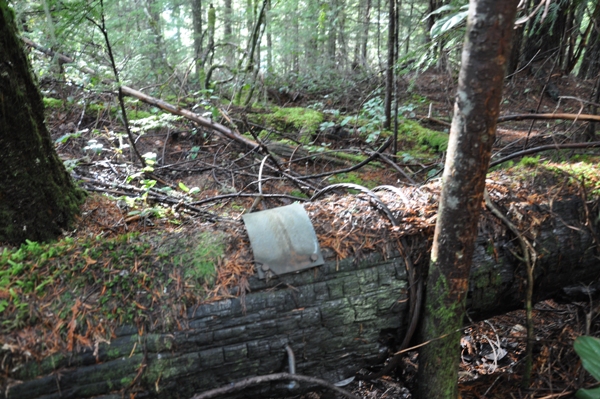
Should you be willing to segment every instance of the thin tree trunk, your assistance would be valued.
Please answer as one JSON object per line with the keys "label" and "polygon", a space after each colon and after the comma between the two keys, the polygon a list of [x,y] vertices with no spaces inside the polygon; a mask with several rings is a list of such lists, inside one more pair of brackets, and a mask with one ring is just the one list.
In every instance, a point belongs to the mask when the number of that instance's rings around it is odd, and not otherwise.
{"label": "thin tree trunk", "polygon": [[237,41],[233,34],[232,21],[232,0],[224,0],[223,19],[223,39],[226,44],[227,42],[225,57],[227,65],[234,65],[235,61],[235,45]]}
{"label": "thin tree trunk", "polygon": [[377,56],[378,70],[382,70],[381,45],[381,22],[380,24],[381,18],[381,0],[377,0],[377,52]]}
{"label": "thin tree trunk", "polygon": [[193,29],[194,51],[194,55],[196,67],[196,80],[201,83],[203,79],[203,65],[201,65],[202,51],[203,53],[202,44],[202,38],[203,34],[202,27],[202,5],[201,0],[192,0],[192,19]]}
{"label": "thin tree trunk", "polygon": [[[250,102],[256,85],[256,78],[258,70],[255,71],[255,53],[257,50],[263,30],[261,28],[264,20],[265,12],[268,0],[263,0],[262,5],[257,18],[251,34],[249,45],[249,49],[248,64],[244,69],[244,73],[246,74],[255,72],[252,77],[253,81],[250,89],[244,103],[246,107]],[[241,89],[239,92],[241,96]]]}
{"label": "thin tree trunk", "polygon": [[389,13],[388,32],[388,53],[387,58],[386,81],[386,85],[384,109],[385,119],[383,126],[384,129],[390,129],[391,123],[391,108],[394,90],[393,91],[394,72],[393,65],[394,67],[395,51],[395,44],[396,6],[396,0],[389,0],[389,8],[388,15]]}
{"label": "thin tree trunk", "polygon": [[369,36],[370,21],[371,5],[371,0],[366,0],[366,7],[364,17],[364,30],[362,39],[361,60],[361,65],[366,66],[368,61],[368,55],[367,48]]}
{"label": "thin tree trunk", "polygon": [[[358,27],[355,34],[354,50],[353,53],[352,68],[353,70],[357,69],[360,64],[361,66],[360,58],[360,54],[362,39],[361,40],[362,30]],[[362,2],[366,0],[359,0],[356,4],[356,11],[355,15],[364,15],[363,11],[362,13],[363,6]]]}
{"label": "thin tree trunk", "polygon": [[338,6],[337,21],[337,29],[338,43],[336,47],[340,54],[340,58],[335,61],[337,62],[342,70],[346,68],[348,59],[348,52],[345,28],[346,30],[346,16],[344,0],[339,0]]}
{"label": "thin tree trunk", "polygon": [[338,0],[330,0],[329,21],[329,32],[327,36],[327,52],[330,64],[335,66],[336,54],[337,37],[338,29],[338,24],[337,20],[338,16]]}
{"label": "thin tree trunk", "polygon": [[267,7],[267,12],[265,16],[265,21],[267,33],[266,37],[267,43],[267,74],[271,74],[273,70],[272,41],[272,35],[271,31],[272,31],[271,21],[269,17],[271,8],[271,0],[268,0]]}
{"label": "thin tree trunk", "polygon": [[295,40],[293,40],[292,59],[292,69],[295,74],[299,73],[300,42],[299,37],[300,39],[299,28],[300,23],[299,4],[299,0],[294,0],[294,12],[291,16],[293,29]]}
{"label": "thin tree trunk", "polygon": [[515,13],[518,0],[471,0],[457,94],[443,179],[443,185],[430,262],[422,329],[423,340],[433,340],[419,352],[419,397],[430,399],[449,399],[458,397],[457,381],[460,329],[465,313],[466,298],[486,175],[491,154],[502,91],[506,63],[509,55]]}
{"label": "thin tree trunk", "polygon": [[411,34],[413,30],[412,26],[414,6],[414,1],[416,0],[411,0],[410,7],[409,16],[408,20],[412,22],[406,27],[406,29],[407,33],[405,43],[405,55],[408,54],[410,46],[410,40]]}
{"label": "thin tree trunk", "polygon": [[203,66],[207,62],[212,64],[213,59],[214,55],[215,37],[216,15],[216,10],[211,3],[208,10],[208,21],[207,25],[208,37],[208,42],[204,60],[203,61]]}

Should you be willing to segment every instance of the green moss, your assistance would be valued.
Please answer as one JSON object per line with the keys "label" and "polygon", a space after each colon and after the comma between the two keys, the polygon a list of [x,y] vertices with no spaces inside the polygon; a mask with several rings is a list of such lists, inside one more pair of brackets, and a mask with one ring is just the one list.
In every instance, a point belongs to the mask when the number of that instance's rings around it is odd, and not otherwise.
{"label": "green moss", "polygon": [[539,155],[537,156],[531,157],[525,156],[522,158],[518,164],[519,166],[528,167],[534,167],[538,166],[540,157]]}
{"label": "green moss", "polygon": [[133,383],[134,379],[133,375],[128,377],[124,377],[120,379],[120,384],[122,387],[126,387],[131,385]]}
{"label": "green moss", "polygon": [[[330,154],[337,158],[350,161],[354,163],[359,163],[365,160],[367,157],[366,155],[354,154],[349,153],[340,151],[334,151]],[[373,161],[369,163],[369,166],[373,166],[380,167],[382,166],[380,162],[374,161]]]}
{"label": "green moss", "polygon": [[186,265],[184,276],[188,283],[195,282],[200,285],[211,285],[214,281],[216,277],[216,265],[218,261],[224,254],[224,240],[225,236],[223,234],[205,233],[201,233],[198,237],[198,242],[191,251],[180,252],[173,257],[175,265]]}
{"label": "green moss", "polygon": [[600,162],[600,156],[596,155],[586,154],[576,154],[571,157],[570,161],[573,162],[580,162],[588,164],[594,164],[592,165],[599,164]]}
{"label": "green moss", "polygon": [[[343,173],[335,175],[330,177],[329,180],[331,184],[344,183],[351,183],[366,187],[370,189],[375,187],[379,185],[379,183],[373,180],[369,181],[365,181],[361,178],[359,174],[355,172],[349,172],[347,173]],[[353,193],[356,193],[356,190],[349,190]]]}
{"label": "green moss", "polygon": [[515,183],[526,182],[530,188],[540,187],[546,191],[551,187],[563,186],[566,182],[567,186],[574,186],[578,190],[582,183],[584,182],[588,199],[596,199],[600,194],[600,166],[593,156],[584,161],[576,162],[560,162],[540,161],[539,157],[528,157],[513,166],[506,172],[491,172],[492,177],[494,173],[509,173],[512,179]]}
{"label": "green moss", "polygon": [[47,109],[61,109],[65,106],[63,100],[59,99],[51,98],[47,97],[43,97],[44,108]]}
{"label": "green moss", "polygon": [[[43,322],[32,307],[43,306],[56,322],[63,322],[60,331],[66,341],[67,326],[72,319],[76,318],[78,328],[87,328],[101,321],[103,325],[142,324],[149,319],[161,320],[161,328],[169,328],[179,315],[176,310],[180,306],[187,306],[205,298],[207,290],[215,280],[217,265],[225,250],[225,234],[199,232],[180,236],[175,234],[161,235],[144,235],[130,234],[111,239],[99,237],[80,241],[65,239],[56,243],[44,244],[28,241],[19,248],[11,249],[5,248],[0,254],[0,264],[7,266],[0,270],[0,292],[8,292],[8,297],[0,299],[0,333],[6,333]],[[76,300],[83,297],[92,310],[84,312],[77,311]],[[170,342],[153,343],[165,350],[169,349]],[[117,352],[109,356],[119,356]]]}
{"label": "green moss", "polygon": [[415,121],[407,120],[402,120],[398,127],[399,132],[399,136],[403,136],[416,145],[421,145],[421,151],[439,152],[443,152],[447,150],[449,135],[445,133],[425,128]]}
{"label": "green moss", "polygon": [[569,184],[579,185],[583,183],[585,184],[587,193],[589,198],[600,195],[600,167],[598,163],[592,162],[582,162],[568,163],[564,162],[562,163],[545,163],[539,167],[555,174],[559,178],[564,180],[566,176]]}
{"label": "green moss", "polygon": [[107,109],[107,105],[106,104],[98,103],[90,103],[86,105],[86,112],[93,115],[106,112],[108,111],[111,115],[115,115],[120,111],[116,105],[112,106]]}
{"label": "green moss", "polygon": [[324,118],[323,114],[316,110],[297,107],[291,108],[287,108],[275,107],[273,113],[261,115],[262,121],[278,130],[288,132],[291,130],[299,133],[301,141],[308,142],[311,136],[319,130],[319,126],[323,122]]}

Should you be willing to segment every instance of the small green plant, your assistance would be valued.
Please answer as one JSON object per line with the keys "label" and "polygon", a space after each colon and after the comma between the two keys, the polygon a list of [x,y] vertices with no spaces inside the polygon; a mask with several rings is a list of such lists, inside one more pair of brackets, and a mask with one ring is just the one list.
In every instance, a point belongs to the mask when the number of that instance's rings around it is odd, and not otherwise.
{"label": "small green plant", "polygon": [[369,143],[376,141],[383,131],[383,125],[385,118],[383,99],[375,97],[365,103],[360,113],[362,117],[367,118],[367,123],[359,128],[359,132],[367,135],[366,142]]}
{"label": "small green plant", "polygon": [[290,195],[297,197],[304,198],[309,198],[308,195],[303,192],[299,190],[292,190],[291,192],[290,190]]}
{"label": "small green plant", "polygon": [[179,182],[178,185],[179,188],[183,191],[188,194],[193,194],[198,193],[201,191],[198,187],[188,188],[183,182]]}
{"label": "small green plant", "polygon": [[519,165],[527,167],[532,167],[537,166],[540,159],[540,156],[530,157],[524,156],[519,163]]}
{"label": "small green plant", "polygon": [[[363,181],[358,173],[352,172],[342,173],[330,177],[329,180],[331,184],[344,183],[350,183],[359,185],[370,189],[376,187],[379,183],[375,181]],[[351,190],[350,193],[356,193],[356,191]]]}
{"label": "small green plant", "polygon": [[78,138],[80,137],[82,133],[87,132],[88,129],[84,129],[83,131],[79,131],[74,133],[67,133],[55,140],[56,143],[59,144],[63,144],[70,140],[68,139],[74,138]]}
{"label": "small green plant", "polygon": [[61,109],[64,105],[64,104],[63,100],[49,97],[43,97],[43,99],[44,107],[47,109],[51,108],[56,109]]}
{"label": "small green plant", "polygon": [[173,128],[175,122],[182,118],[179,116],[168,114],[161,114],[159,115],[152,115],[145,118],[138,119],[134,119],[130,121],[131,125],[131,131],[133,132],[142,134],[148,131],[165,127],[169,127]]}
{"label": "small green plant", "polygon": [[[580,357],[584,368],[598,381],[600,381],[600,339],[588,336],[580,336],[575,340],[574,347],[575,351]],[[580,399],[600,399],[600,387],[592,389],[579,389],[576,394],[576,397]]]}
{"label": "small green plant", "polygon": [[86,152],[90,151],[91,152],[96,154],[100,154],[104,149],[104,145],[103,144],[98,142],[99,141],[95,139],[91,139],[83,149]]}

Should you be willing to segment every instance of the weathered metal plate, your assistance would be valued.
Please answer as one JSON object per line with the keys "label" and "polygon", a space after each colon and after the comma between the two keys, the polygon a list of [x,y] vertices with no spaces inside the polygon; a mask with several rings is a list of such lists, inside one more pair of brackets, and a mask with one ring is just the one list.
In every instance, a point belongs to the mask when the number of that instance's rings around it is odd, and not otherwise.
{"label": "weathered metal plate", "polygon": [[243,219],[248,232],[258,273],[260,279],[278,276],[306,269],[324,264],[318,241],[312,224],[302,205],[298,204],[293,204],[286,206],[245,215]]}

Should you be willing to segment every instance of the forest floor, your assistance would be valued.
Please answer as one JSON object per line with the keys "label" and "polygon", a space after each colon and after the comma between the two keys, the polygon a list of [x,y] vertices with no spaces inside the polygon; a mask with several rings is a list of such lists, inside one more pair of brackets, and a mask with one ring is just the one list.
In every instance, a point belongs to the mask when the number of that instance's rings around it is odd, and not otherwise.
{"label": "forest floor", "polygon": [[[297,181],[282,178],[274,165],[262,166],[255,153],[181,118],[171,118],[155,108],[128,101],[138,151],[142,154],[154,153],[152,170],[145,173],[132,165],[113,95],[85,93],[73,87],[45,82],[44,95],[52,99],[47,110],[47,122],[59,153],[83,188],[100,193],[89,196],[78,225],[67,236],[76,237],[113,237],[132,232],[176,231],[220,220],[237,220],[251,209],[267,209],[307,199],[310,193],[333,183],[353,183],[372,188],[379,185],[417,185],[440,176],[445,147],[436,134],[447,135],[452,114],[456,81],[449,74],[428,72],[400,82],[399,109],[409,129],[417,129],[411,122],[427,129],[415,135],[410,132],[399,136],[397,157],[389,156],[396,164],[394,170],[379,158],[362,168],[353,168],[383,143],[386,134],[380,132],[380,110],[357,92],[334,97],[326,94],[286,93],[281,109],[294,109],[301,117],[281,111],[277,117],[269,107],[246,110],[239,107],[221,107],[228,112],[219,114],[209,103],[182,103],[198,113],[209,112],[218,121],[242,132],[252,131],[250,138],[277,145],[268,148],[278,155],[284,170],[297,177]],[[583,373],[579,359],[573,350],[573,341],[579,335],[596,331],[597,323],[588,302],[562,304],[546,301],[537,305],[534,314],[536,333],[534,372],[528,389],[521,388],[526,325],[524,311],[517,311],[465,327],[461,343],[460,390],[462,398],[550,398],[569,397],[590,378]],[[543,82],[522,74],[507,79],[500,115],[531,113],[585,113],[593,82],[583,82],[571,77],[552,77],[562,96],[558,102],[542,93]],[[511,121],[499,125],[493,154],[497,159],[526,147],[563,142],[583,141],[587,136],[587,123],[561,120],[557,121]],[[415,383],[416,354],[408,353],[396,375],[369,382],[351,382],[346,388],[368,399],[409,397]],[[534,162],[599,159],[591,149],[567,152],[543,153]],[[321,119],[314,123],[313,116],[300,110],[320,111]],[[313,392],[304,398],[326,398],[324,394]],[[357,119],[341,122],[345,117],[360,114],[362,119]],[[362,92],[373,91],[376,84],[364,88]]]}

